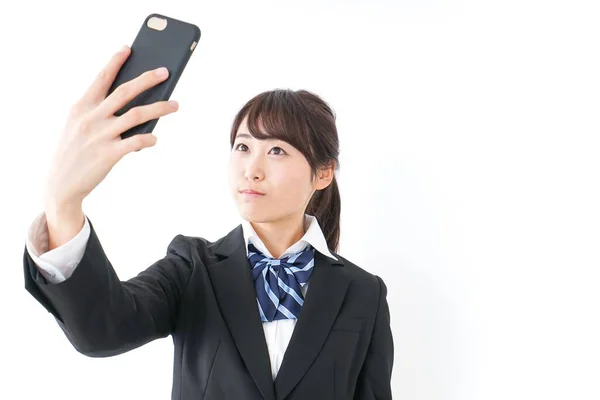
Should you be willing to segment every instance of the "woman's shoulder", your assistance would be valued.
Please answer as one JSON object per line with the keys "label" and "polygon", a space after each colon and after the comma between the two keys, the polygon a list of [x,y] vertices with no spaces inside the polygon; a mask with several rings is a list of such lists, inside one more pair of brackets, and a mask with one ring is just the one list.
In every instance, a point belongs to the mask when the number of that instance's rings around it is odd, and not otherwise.
{"label": "woman's shoulder", "polygon": [[176,235],[171,241],[168,246],[167,253],[175,253],[180,256],[187,259],[198,258],[210,264],[218,259],[218,254],[229,254],[233,249],[237,248],[243,244],[243,235],[241,229],[241,225],[238,225],[225,235],[213,240],[205,236],[186,235],[181,233]]}
{"label": "woman's shoulder", "polygon": [[379,287],[381,283],[382,279],[377,275],[362,267],[358,265],[352,261],[338,254],[339,253],[331,252],[335,257],[342,261],[345,272],[352,280],[365,285],[369,286],[369,288]]}
{"label": "woman's shoulder", "polygon": [[168,252],[174,252],[183,257],[188,258],[192,256],[192,254],[204,256],[214,256],[215,250],[223,240],[223,237],[216,240],[211,240],[202,236],[193,236],[181,234],[177,234],[171,241],[168,246]]}

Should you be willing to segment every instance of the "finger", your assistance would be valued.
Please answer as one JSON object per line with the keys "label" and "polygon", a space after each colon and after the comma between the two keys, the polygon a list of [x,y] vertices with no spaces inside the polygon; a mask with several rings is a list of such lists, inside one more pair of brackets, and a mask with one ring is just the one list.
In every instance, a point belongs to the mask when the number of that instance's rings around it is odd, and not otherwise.
{"label": "finger", "polygon": [[141,93],[150,88],[164,81],[168,76],[168,70],[164,67],[144,72],[136,78],[122,84],[113,91],[98,107],[96,111],[102,116],[113,116],[116,112],[122,108]]}
{"label": "finger", "polygon": [[135,107],[131,109],[121,116],[115,118],[110,126],[109,130],[111,137],[116,137],[131,128],[151,120],[159,118],[163,116],[177,111],[178,107],[178,103],[175,101],[160,101],[148,105]]}
{"label": "finger", "polygon": [[120,159],[127,154],[135,151],[139,151],[146,148],[151,147],[155,145],[157,141],[157,137],[152,134],[148,133],[142,134],[137,134],[133,136],[126,139],[116,141],[115,144],[118,154],[118,158]]}
{"label": "finger", "polygon": [[128,46],[124,46],[121,50],[112,56],[108,64],[102,69],[79,102],[89,106],[95,105],[99,103],[105,98],[107,93],[115,79],[120,69],[130,55],[130,49]]}

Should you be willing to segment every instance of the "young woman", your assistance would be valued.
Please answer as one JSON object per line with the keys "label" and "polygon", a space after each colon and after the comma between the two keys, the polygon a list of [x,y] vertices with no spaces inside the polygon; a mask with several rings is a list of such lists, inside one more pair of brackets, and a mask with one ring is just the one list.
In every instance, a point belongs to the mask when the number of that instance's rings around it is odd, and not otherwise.
{"label": "young woman", "polygon": [[229,175],[231,192],[243,222],[217,241],[178,235],[169,243],[166,255],[132,279],[121,282],[103,250],[92,224],[82,210],[82,202],[125,154],[155,145],[156,137],[147,133],[122,140],[120,134],[136,124],[172,113],[177,109],[166,101],[138,107],[117,118],[113,114],[141,92],[166,79],[165,73],[148,72],[125,84],[106,98],[106,92],[129,53],[129,49],[116,54],[71,112],[49,174],[44,211],[36,218],[28,233],[24,257],[25,287],[55,318],[76,350],[91,357],[109,357],[127,352],[153,340],[171,335],[175,346],[172,398],[185,400],[366,399],[390,399],[393,345],[385,282],[337,254],[340,219],[340,199],[334,171],[338,168],[338,141],[334,114],[322,99],[306,91],[277,90],[263,93],[250,100],[235,117],[230,136],[231,149]]}

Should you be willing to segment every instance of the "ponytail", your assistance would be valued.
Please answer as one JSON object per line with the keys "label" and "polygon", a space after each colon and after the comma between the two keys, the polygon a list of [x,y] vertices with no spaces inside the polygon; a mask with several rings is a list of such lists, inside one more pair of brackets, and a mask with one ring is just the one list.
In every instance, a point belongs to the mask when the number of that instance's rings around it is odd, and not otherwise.
{"label": "ponytail", "polygon": [[321,228],[326,239],[327,244],[330,250],[337,252],[339,243],[340,229],[341,197],[335,175],[332,181],[325,189],[315,192],[308,205],[306,211],[307,214],[315,216]]}

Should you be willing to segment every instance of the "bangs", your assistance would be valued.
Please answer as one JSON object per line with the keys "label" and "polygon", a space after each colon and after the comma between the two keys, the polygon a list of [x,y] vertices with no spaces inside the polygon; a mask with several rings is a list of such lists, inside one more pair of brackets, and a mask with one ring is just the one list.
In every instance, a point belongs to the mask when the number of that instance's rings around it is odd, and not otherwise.
{"label": "bangs", "polygon": [[313,134],[306,116],[307,111],[300,97],[295,93],[288,90],[277,90],[263,93],[250,100],[239,113],[232,128],[230,144],[232,147],[239,128],[244,117],[247,117],[246,123],[250,134],[258,140],[271,139],[277,139],[287,142],[305,154],[313,152],[310,145]]}

